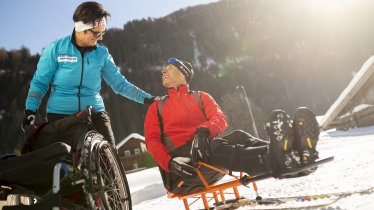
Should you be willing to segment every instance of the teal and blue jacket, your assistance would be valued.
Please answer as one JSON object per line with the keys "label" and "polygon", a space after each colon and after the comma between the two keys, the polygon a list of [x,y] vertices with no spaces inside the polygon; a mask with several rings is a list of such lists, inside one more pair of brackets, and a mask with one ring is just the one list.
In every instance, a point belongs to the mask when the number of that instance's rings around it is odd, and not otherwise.
{"label": "teal and blue jacket", "polygon": [[135,101],[139,103],[144,103],[144,98],[151,98],[151,95],[140,89],[131,83],[120,73],[119,69],[115,64],[112,57],[105,46],[98,45],[91,51],[87,52],[82,55],[72,42],[72,35],[63,38],[49,44],[43,51],[37,66],[37,69],[31,82],[30,87],[26,101],[26,109],[33,111],[37,111],[45,94],[51,85],[51,90],[47,105],[47,113],[66,114],[72,114],[85,109],[88,105],[93,106],[96,111],[104,111],[105,107],[100,93],[102,78],[112,89],[116,93]]}

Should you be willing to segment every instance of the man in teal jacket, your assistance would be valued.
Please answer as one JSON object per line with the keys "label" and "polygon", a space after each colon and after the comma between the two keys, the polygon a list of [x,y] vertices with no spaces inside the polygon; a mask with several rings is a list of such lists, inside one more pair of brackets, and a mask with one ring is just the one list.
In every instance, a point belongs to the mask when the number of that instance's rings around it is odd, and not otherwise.
{"label": "man in teal jacket", "polygon": [[44,50],[38,63],[37,69],[31,82],[30,87],[26,101],[26,114],[23,125],[31,124],[35,119],[35,115],[47,90],[51,87],[51,91],[47,105],[47,117],[49,122],[57,120],[85,109],[88,106],[93,106],[96,112],[93,117],[93,122],[96,130],[113,143],[115,142],[110,123],[110,119],[106,111],[100,92],[102,78],[112,89],[116,93],[142,104],[150,104],[154,97],[132,84],[120,73],[119,69],[115,64],[112,57],[105,46],[98,45],[97,41],[102,40],[106,30],[106,21],[110,14],[106,11],[102,5],[96,2],[85,2],[78,6],[73,16],[75,26],[72,34],[49,44]]}

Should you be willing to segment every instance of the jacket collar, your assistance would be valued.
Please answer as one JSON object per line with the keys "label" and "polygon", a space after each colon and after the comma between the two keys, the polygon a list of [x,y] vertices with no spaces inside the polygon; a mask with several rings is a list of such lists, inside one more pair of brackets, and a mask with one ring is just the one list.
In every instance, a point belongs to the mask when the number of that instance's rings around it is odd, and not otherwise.
{"label": "jacket collar", "polygon": [[189,85],[183,85],[179,86],[176,90],[175,88],[170,88],[168,89],[168,93],[169,97],[179,96],[180,95],[184,95],[189,93]]}
{"label": "jacket collar", "polygon": [[81,47],[77,45],[75,37],[75,30],[74,28],[71,36],[71,42],[78,50],[82,55],[87,52],[92,52],[90,51],[96,50],[97,46],[87,47]]}

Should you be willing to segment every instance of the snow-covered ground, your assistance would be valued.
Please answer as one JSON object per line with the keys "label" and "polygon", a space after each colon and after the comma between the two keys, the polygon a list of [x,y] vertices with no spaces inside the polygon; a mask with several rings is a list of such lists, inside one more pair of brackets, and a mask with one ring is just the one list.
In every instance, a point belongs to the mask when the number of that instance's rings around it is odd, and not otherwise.
{"label": "snow-covered ground", "polygon": [[[374,127],[367,127],[365,128],[359,128],[347,131],[338,131],[332,130],[321,133],[319,143],[317,147],[321,157],[334,156],[335,160],[322,166],[314,173],[308,176],[292,179],[281,179],[283,180],[270,179],[258,182],[259,192],[263,198],[270,197],[277,197],[337,193],[358,191],[374,187]],[[184,209],[182,201],[177,199],[168,199],[164,191],[158,168],[154,168],[134,173],[128,174],[128,179],[132,197],[134,210],[152,209],[153,210],[169,210]],[[323,209],[333,210],[350,209],[360,209],[365,210],[374,209],[374,193],[366,194],[354,194],[343,198]],[[243,187],[239,187],[240,194],[245,197],[251,198],[255,198],[254,190]],[[202,202],[198,201],[190,209],[199,209],[203,208]],[[239,209],[250,209],[253,207],[242,207]],[[294,207],[292,203],[289,207]]]}

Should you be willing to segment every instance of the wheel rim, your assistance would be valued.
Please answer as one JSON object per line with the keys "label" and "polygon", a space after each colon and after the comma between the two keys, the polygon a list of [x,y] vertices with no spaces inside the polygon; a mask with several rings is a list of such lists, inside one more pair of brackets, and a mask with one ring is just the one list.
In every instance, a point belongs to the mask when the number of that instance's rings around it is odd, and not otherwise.
{"label": "wheel rim", "polygon": [[98,181],[101,191],[101,196],[104,206],[109,209],[127,209],[126,204],[128,203],[127,184],[125,181],[124,175],[120,167],[122,167],[116,158],[114,149],[106,142],[101,142],[97,151],[96,156],[97,157]]}
{"label": "wheel rim", "polygon": [[83,172],[86,182],[84,189],[89,206],[93,209],[126,210],[131,210],[131,199],[127,181],[125,173],[114,148],[98,134],[92,131],[91,135],[88,135],[85,143],[85,148],[82,152],[83,162]]}

